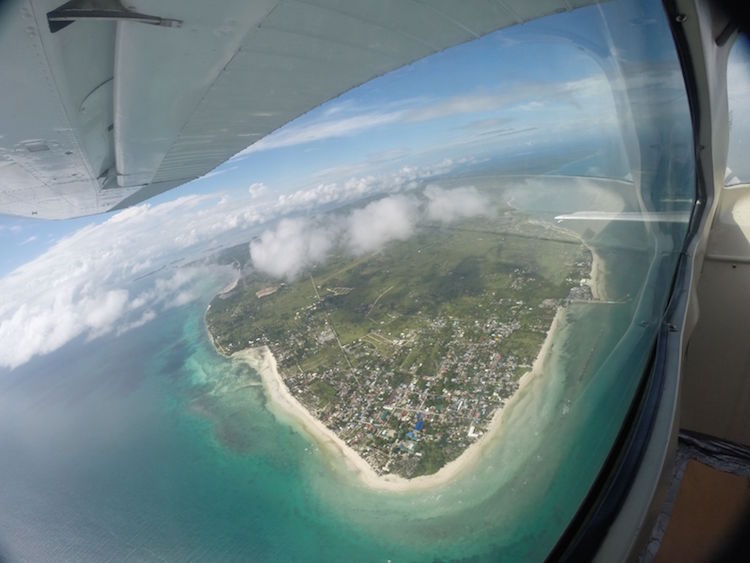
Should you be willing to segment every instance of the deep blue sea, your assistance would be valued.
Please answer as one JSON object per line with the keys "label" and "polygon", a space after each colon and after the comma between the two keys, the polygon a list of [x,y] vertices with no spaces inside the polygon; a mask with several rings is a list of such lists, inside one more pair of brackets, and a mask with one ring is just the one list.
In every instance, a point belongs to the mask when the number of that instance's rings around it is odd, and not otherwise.
{"label": "deep blue sea", "polygon": [[[508,409],[504,426],[477,466],[452,483],[427,492],[393,493],[367,491],[346,467],[292,427],[276,420],[268,409],[259,377],[245,366],[219,356],[210,345],[203,322],[205,307],[227,279],[206,280],[199,301],[170,310],[145,326],[118,336],[105,336],[89,342],[78,341],[11,371],[0,371],[0,558],[9,561],[258,561],[542,561],[578,507],[608,451],[639,380],[658,321],[658,306],[646,309],[637,298],[651,259],[647,245],[607,246],[607,232],[598,235],[606,265],[609,298],[623,303],[570,305],[544,375],[530,383]],[[612,232],[611,241],[642,236]]]}

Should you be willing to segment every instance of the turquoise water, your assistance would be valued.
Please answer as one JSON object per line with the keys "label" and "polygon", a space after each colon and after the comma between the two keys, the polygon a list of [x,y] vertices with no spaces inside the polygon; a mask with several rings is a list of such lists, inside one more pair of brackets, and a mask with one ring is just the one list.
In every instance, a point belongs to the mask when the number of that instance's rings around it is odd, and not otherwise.
{"label": "turquoise water", "polygon": [[[302,436],[275,421],[265,407],[264,396],[255,374],[216,355],[203,337],[200,305],[175,312],[139,332],[108,343],[81,345],[69,370],[63,375],[53,368],[69,358],[48,358],[4,377],[0,440],[2,450],[0,496],[4,509],[0,519],[0,542],[8,560],[147,560],[285,561],[314,560],[405,561],[492,554],[498,549],[507,555],[528,556],[538,518],[564,520],[556,494],[535,495],[535,482],[546,478],[559,462],[558,454],[539,441],[545,457],[532,456],[531,473],[526,470],[523,482],[508,476],[501,459],[489,459],[475,474],[444,490],[418,495],[392,495],[362,491]],[[507,453],[523,458],[529,441],[505,440]],[[120,348],[121,353],[109,358],[113,348]]]}
{"label": "turquoise water", "polygon": [[200,301],[166,313],[148,325],[120,336],[75,343],[0,377],[0,558],[17,561],[531,561],[543,559],[577,508],[608,451],[639,380],[658,321],[658,303],[647,308],[637,297],[652,257],[642,233],[608,233],[613,241],[632,240],[629,250],[607,244],[607,231],[596,234],[607,262],[609,296],[618,303],[570,305],[544,377],[533,380],[506,411],[506,423],[478,463],[454,482],[423,493],[390,493],[365,490],[339,458],[331,458],[306,437],[274,418],[267,408],[259,378],[250,368],[219,356],[210,346],[202,320],[206,305],[225,280],[208,281]]}
{"label": "turquoise water", "polygon": [[[88,561],[115,560],[212,560],[277,561],[314,560],[405,561],[476,556],[489,559],[500,553],[511,559],[540,559],[564,524],[602,450],[587,439],[579,443],[578,462],[570,467],[563,463],[570,454],[566,440],[543,431],[554,418],[581,434],[574,417],[553,414],[573,391],[563,374],[550,374],[544,390],[525,403],[509,431],[476,470],[452,485],[426,494],[386,494],[362,490],[339,464],[325,457],[312,442],[272,418],[256,374],[214,354],[202,331],[202,303],[168,315],[136,334],[125,335],[117,341],[81,344],[65,358],[50,356],[4,377],[0,439],[2,450],[0,496],[3,508],[0,542],[8,559]],[[64,374],[55,369],[72,359]],[[587,314],[572,309],[570,315]]]}

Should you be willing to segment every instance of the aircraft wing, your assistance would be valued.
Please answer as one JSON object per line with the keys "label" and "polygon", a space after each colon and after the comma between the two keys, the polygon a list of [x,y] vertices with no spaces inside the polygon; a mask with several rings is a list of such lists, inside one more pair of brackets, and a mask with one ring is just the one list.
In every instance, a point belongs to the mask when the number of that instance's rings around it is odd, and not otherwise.
{"label": "aircraft wing", "polygon": [[123,208],[201,176],[240,151],[305,112],[359,84],[425,56],[498,29],[585,4],[591,0],[305,0],[227,0],[216,2],[181,0],[135,0],[125,8],[118,0],[14,0],[2,4],[0,15],[0,213],[49,218],[66,218]]}

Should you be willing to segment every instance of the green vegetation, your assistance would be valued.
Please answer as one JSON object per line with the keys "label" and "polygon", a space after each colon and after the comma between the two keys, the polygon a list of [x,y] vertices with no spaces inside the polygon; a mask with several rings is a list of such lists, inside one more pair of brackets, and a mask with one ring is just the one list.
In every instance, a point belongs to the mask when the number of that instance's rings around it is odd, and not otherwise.
{"label": "green vegetation", "polygon": [[234,291],[214,298],[205,318],[218,348],[229,353],[251,346],[268,345],[277,359],[287,386],[311,411],[355,449],[379,472],[394,472],[408,477],[434,472],[455,457],[485,430],[493,414],[516,389],[518,380],[536,358],[558,305],[573,292],[581,299],[580,279],[589,276],[590,258],[578,240],[556,228],[533,221],[509,210],[497,219],[469,219],[449,227],[425,226],[406,241],[392,243],[380,252],[356,258],[342,252],[299,279],[285,283],[257,274],[240,282]]}
{"label": "green vegetation", "polygon": [[449,461],[456,458],[460,452],[451,451],[452,449],[446,440],[442,440],[438,442],[429,442],[425,441],[421,442],[417,452],[421,454],[414,470],[413,476],[432,474],[437,471]]}
{"label": "green vegetation", "polygon": [[328,382],[321,380],[317,380],[310,384],[309,389],[320,401],[324,405],[335,401],[337,393],[335,388]]}

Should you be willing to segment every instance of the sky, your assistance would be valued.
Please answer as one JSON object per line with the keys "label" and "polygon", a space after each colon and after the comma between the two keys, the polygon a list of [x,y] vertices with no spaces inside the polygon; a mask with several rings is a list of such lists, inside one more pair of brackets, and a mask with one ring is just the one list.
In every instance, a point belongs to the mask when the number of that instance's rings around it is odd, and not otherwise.
{"label": "sky", "polygon": [[[590,58],[573,48],[561,45],[552,50],[545,41],[522,45],[523,32],[508,30],[448,50],[383,76],[319,107],[242,152],[203,177],[150,200],[151,206],[186,195],[221,193],[243,204],[268,203],[269,199],[301,190],[326,190],[325,186],[391,175],[396,183],[403,176],[424,175],[429,170],[448,166],[463,158],[480,158],[504,144],[539,143],[538,129],[543,126],[548,133],[570,127],[595,129],[612,117],[607,81]],[[105,219],[107,215],[60,222],[0,217],[1,275],[45,251],[67,234]]]}
{"label": "sky", "polygon": [[[390,241],[407,239],[421,221],[447,222],[494,212],[470,184],[447,190],[438,186],[441,176],[469,171],[506,151],[526,151],[620,131],[615,102],[619,83],[606,75],[595,59],[569,43],[547,39],[544,20],[504,30],[434,55],[376,79],[318,107],[236,155],[202,177],[123,211],[64,221],[49,221],[0,216],[0,368],[13,368],[77,339],[92,340],[104,334],[119,333],[142,326],[166,309],[197,299],[197,285],[209,266],[174,267],[175,261],[220,246],[252,240],[250,250],[255,266],[282,279],[292,279],[310,265],[322,262],[336,248],[356,255],[376,251]],[[646,90],[658,84],[673,97],[682,83],[670,50],[665,59],[649,59],[638,79]],[[554,16],[557,22],[593,26],[598,8]],[[330,219],[315,213],[316,209],[366,199],[369,203]],[[624,59],[633,54],[614,53]]]}

